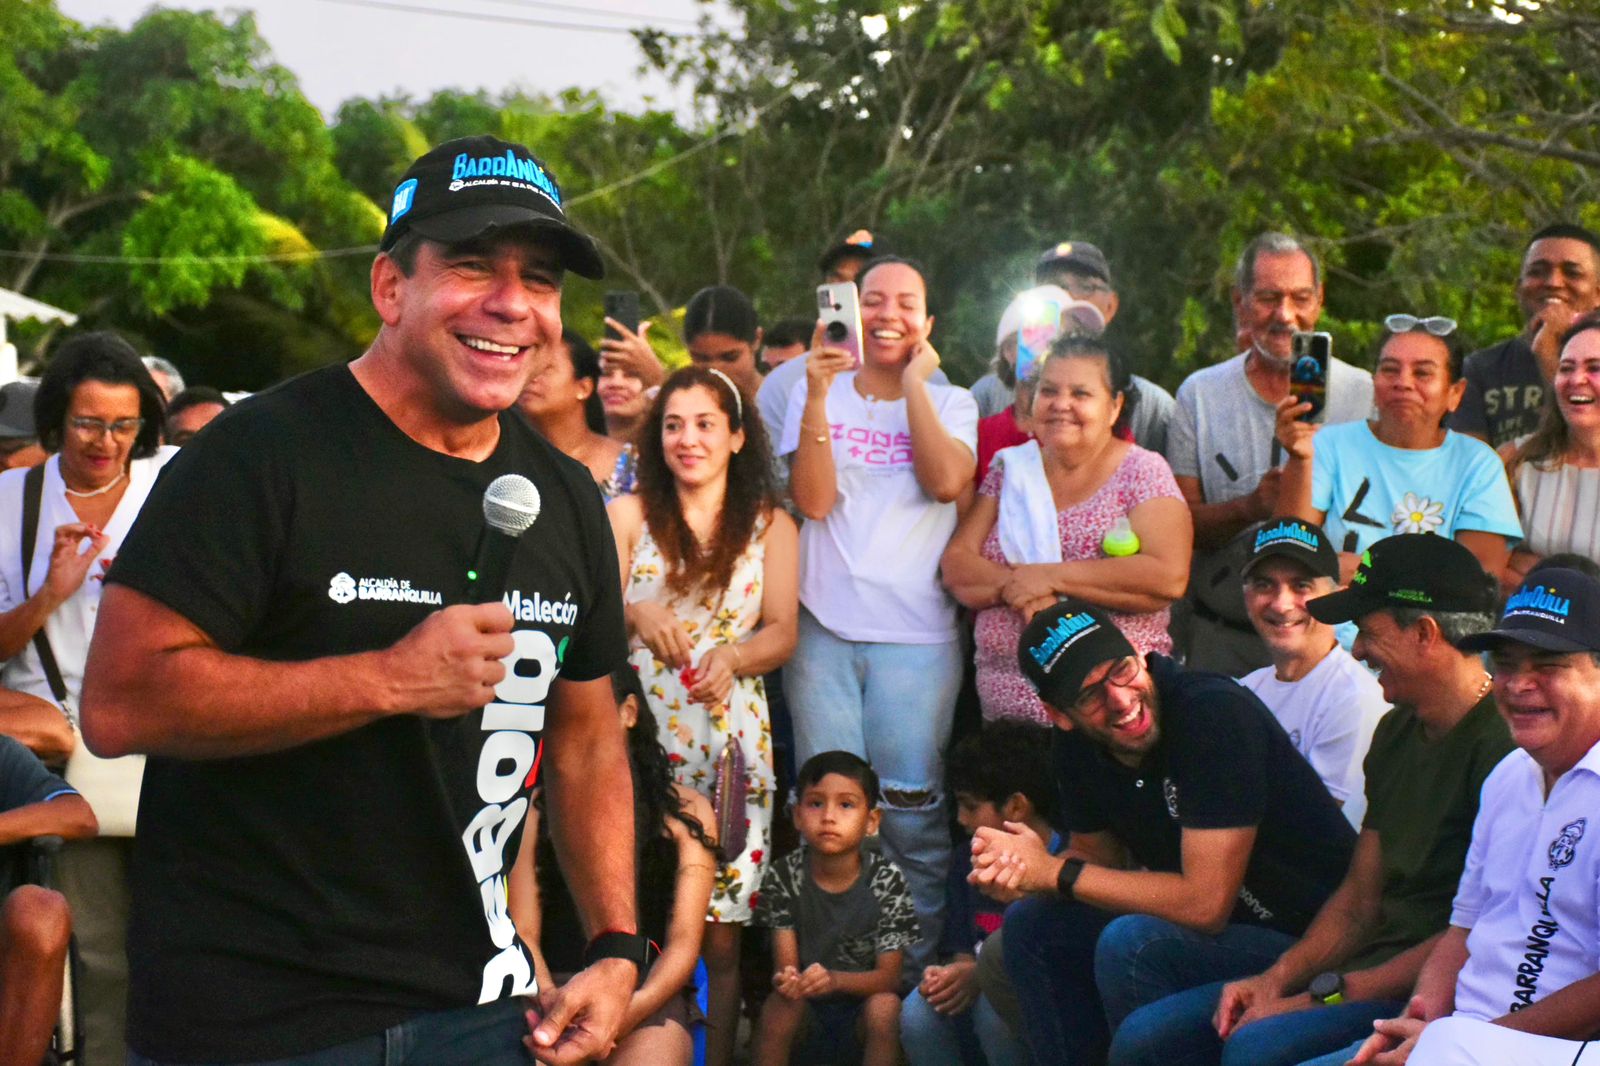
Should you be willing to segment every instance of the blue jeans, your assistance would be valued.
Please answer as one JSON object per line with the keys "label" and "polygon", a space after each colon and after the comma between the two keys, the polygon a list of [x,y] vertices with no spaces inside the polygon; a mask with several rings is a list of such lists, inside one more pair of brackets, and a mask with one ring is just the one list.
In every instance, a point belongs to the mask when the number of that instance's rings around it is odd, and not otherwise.
{"label": "blue jeans", "polygon": [[1225,1043],[1217,1037],[1212,1020],[1224,982],[1219,981],[1177,993],[1134,1010],[1116,1030],[1110,1060],[1116,1066],[1296,1066],[1309,1058],[1346,1045],[1350,1040],[1370,1034],[1372,1020],[1396,1015],[1405,1004],[1392,1001],[1354,1002],[1268,1017],[1237,1030]]}
{"label": "blue jeans", "polygon": [[[375,1034],[329,1048],[247,1066],[480,1066],[530,1066],[532,1057],[520,1040],[529,1032],[523,1016],[529,1005],[519,996],[484,1005],[422,1014]],[[127,1056],[127,1066],[167,1066],[130,1050]]]}
{"label": "blue jeans", "polygon": [[951,842],[944,800],[943,750],[950,737],[955,704],[962,678],[962,653],[959,641],[928,645],[857,642],[840,639],[801,608],[797,649],[784,669],[784,688],[794,724],[796,765],[825,750],[847,750],[868,760],[879,776],[883,792],[882,838],[886,855],[902,869],[913,897],[922,933],[920,943],[907,952],[906,974],[918,974],[929,963],[940,937]]}
{"label": "blue jeans", "polygon": [[1366,1036],[1341,1050],[1307,1060],[1300,1066],[1344,1066],[1359,1050],[1365,1042]]}
{"label": "blue jeans", "polygon": [[1287,934],[1255,925],[1231,924],[1218,934],[1209,935],[1149,915],[1127,915],[1113,920],[1102,935],[1096,950],[1095,979],[1105,1007],[1107,1021],[1114,1032],[1133,1011],[1171,995],[1205,985],[1260,973],[1273,963],[1297,939]]}
{"label": "blue jeans", "polygon": [[1022,1047],[986,998],[980,995],[966,1012],[953,1016],[941,1014],[929,1005],[918,990],[914,990],[903,1002],[901,1013],[901,1042],[910,1066],[1020,1066],[1024,1061]]}
{"label": "blue jeans", "polygon": [[1007,909],[1003,923],[1005,972],[1012,982],[1023,1019],[1023,1039],[1033,1066],[1082,1066],[1102,1060],[1109,1037],[1104,1010],[1094,981],[1096,944],[1102,931],[1115,916],[1084,904],[1052,896],[1023,898]]}

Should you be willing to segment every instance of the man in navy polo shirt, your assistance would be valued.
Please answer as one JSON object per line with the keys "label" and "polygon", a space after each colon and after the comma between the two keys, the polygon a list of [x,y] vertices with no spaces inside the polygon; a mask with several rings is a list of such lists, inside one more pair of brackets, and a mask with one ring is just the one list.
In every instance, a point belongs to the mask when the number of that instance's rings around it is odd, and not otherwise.
{"label": "man in navy polo shirt", "polygon": [[1005,965],[1019,993],[1029,1054],[1038,1066],[1069,1066],[1096,1061],[1114,1027],[1139,1005],[1195,986],[1259,971],[1299,936],[1338,882],[1351,856],[1355,834],[1312,768],[1261,701],[1228,677],[1184,670],[1168,658],[1139,655],[1102,610],[1068,599],[1036,615],[1020,636],[1019,661],[1054,720],[1054,756],[1069,847],[1053,856],[1037,834],[1022,826],[979,830],[973,841],[973,882],[1004,898],[1022,897],[1005,918]]}

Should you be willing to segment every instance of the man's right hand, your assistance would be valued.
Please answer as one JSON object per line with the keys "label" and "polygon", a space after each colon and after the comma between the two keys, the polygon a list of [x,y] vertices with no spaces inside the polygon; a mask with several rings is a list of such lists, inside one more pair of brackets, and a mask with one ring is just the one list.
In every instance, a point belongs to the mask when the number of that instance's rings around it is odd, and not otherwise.
{"label": "man's right hand", "polygon": [[435,718],[454,718],[493,701],[495,687],[507,676],[502,660],[514,652],[512,613],[502,602],[450,606],[430,614],[382,655],[382,680],[390,697],[385,709]]}
{"label": "man's right hand", "polygon": [[1542,305],[1529,321],[1526,334],[1544,380],[1548,383],[1552,380],[1559,361],[1561,339],[1581,312],[1563,302],[1556,301]]}
{"label": "man's right hand", "polygon": [[1220,1039],[1226,1040],[1238,1028],[1241,1021],[1251,1009],[1279,998],[1283,991],[1278,982],[1262,973],[1254,976],[1230,982],[1223,987],[1213,1019],[1213,1025]]}
{"label": "man's right hand", "polygon": [[1311,411],[1311,403],[1297,400],[1292,394],[1278,401],[1274,435],[1290,457],[1310,461],[1313,457],[1313,438],[1318,428],[1318,424],[1301,420],[1301,416]]}
{"label": "man's right hand", "polygon": [[1266,472],[1254,490],[1245,498],[1250,505],[1251,522],[1264,520],[1276,515],[1280,491],[1282,469],[1276,467]]}

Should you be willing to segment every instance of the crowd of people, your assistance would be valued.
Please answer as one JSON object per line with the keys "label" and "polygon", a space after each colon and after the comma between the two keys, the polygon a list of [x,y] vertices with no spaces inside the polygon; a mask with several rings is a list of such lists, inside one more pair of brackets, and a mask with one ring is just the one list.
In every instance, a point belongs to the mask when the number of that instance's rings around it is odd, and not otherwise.
{"label": "crowd of people", "polygon": [[[1308,242],[1265,232],[1239,255],[1232,289],[1238,348],[1168,391],[1133,372],[1114,325],[1120,303],[1108,257],[1087,240],[1054,244],[996,321],[992,371],[967,390],[942,370],[924,269],[858,231],[823,253],[818,282],[856,286],[859,353],[808,318],[769,318],[728,284],[696,291],[683,315],[688,365],[669,371],[640,326],[612,319],[595,343],[560,325],[560,273],[600,274],[598,250],[565,216],[555,180],[523,146],[477,137],[434,148],[399,183],[372,282],[382,330],[369,352],[236,405],[105,331],[67,338],[37,382],[0,389],[0,723],[0,844],[62,834],[61,895],[24,888],[7,901],[0,973],[0,1060],[36,1066],[50,1034],[68,921],[77,940],[86,1061],[347,1063],[408,1041],[417,1061],[852,1062],[930,1066],[1577,1062],[1600,1029],[1600,842],[1586,827],[1600,790],[1600,236],[1566,223],[1532,234],[1515,284],[1525,328],[1472,355],[1453,319],[1396,308],[1370,355],[1330,359],[1316,404],[1291,382],[1296,335],[1316,330],[1324,273]],[[492,596],[457,591],[482,551],[477,494],[498,473],[532,482],[531,523]]]}

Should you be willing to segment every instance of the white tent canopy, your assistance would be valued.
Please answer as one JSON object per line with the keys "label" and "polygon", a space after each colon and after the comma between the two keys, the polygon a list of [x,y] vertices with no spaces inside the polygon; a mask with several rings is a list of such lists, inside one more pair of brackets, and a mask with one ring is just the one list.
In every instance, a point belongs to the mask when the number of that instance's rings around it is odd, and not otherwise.
{"label": "white tent canopy", "polygon": [[15,347],[6,342],[6,324],[12,320],[39,320],[49,322],[57,322],[70,326],[77,322],[77,315],[3,288],[0,288],[0,383],[12,381],[18,377],[17,353]]}

